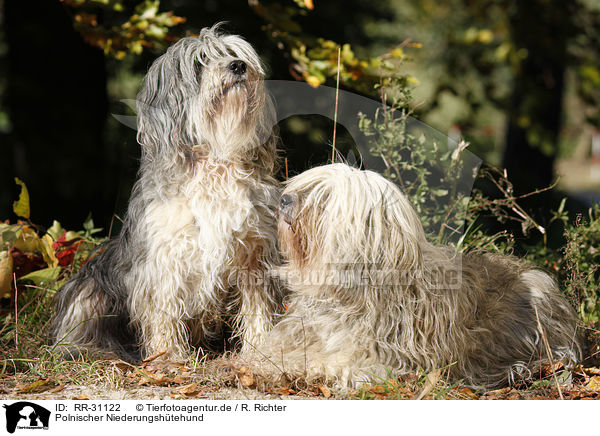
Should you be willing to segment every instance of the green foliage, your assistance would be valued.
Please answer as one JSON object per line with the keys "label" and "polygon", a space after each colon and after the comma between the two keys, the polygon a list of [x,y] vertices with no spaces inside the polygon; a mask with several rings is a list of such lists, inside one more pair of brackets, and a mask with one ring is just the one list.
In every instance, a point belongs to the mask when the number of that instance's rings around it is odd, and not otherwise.
{"label": "green foliage", "polygon": [[461,232],[469,197],[460,191],[459,184],[464,175],[463,156],[467,144],[462,142],[455,147],[448,147],[448,143],[436,142],[430,143],[422,131],[411,129],[408,105],[411,95],[409,89],[403,81],[392,80],[389,85],[383,88],[382,97],[391,99],[391,104],[384,104],[377,110],[373,119],[369,119],[363,114],[359,114],[359,129],[370,139],[370,150],[373,155],[381,157],[386,166],[384,173],[386,177],[398,184],[415,208],[427,233],[437,242],[442,243]]}
{"label": "green foliage", "polygon": [[559,256],[559,269],[561,281],[564,285],[565,292],[577,303],[581,317],[587,321],[600,321],[600,205],[596,205],[588,210],[587,217],[577,216],[574,223],[566,222],[565,235],[567,242]]}
{"label": "green foliage", "polygon": [[561,105],[548,102],[548,94],[555,92],[562,96],[559,83],[562,73],[551,79],[548,73],[527,68],[531,62],[541,66],[545,63],[553,62],[563,67],[568,73],[565,93],[576,108],[577,114],[572,114],[563,108],[563,123],[570,127],[576,140],[580,135],[583,120],[578,116],[580,111],[589,125],[596,126],[600,119],[600,96],[598,82],[600,75],[600,9],[598,0],[568,0],[561,2],[536,1],[486,0],[481,1],[453,0],[439,2],[428,0],[393,0],[395,15],[390,22],[378,26],[370,32],[373,37],[386,38],[395,31],[402,38],[410,37],[423,43],[424,49],[418,55],[416,76],[426,75],[429,80],[419,91],[418,99],[423,101],[418,112],[431,123],[444,128],[456,123],[480,154],[484,152],[499,162],[498,141],[505,133],[507,114],[513,122],[525,131],[528,144],[549,156],[556,152],[556,120],[546,115],[548,107]]}
{"label": "green foliage", "polygon": [[90,213],[84,222],[83,225],[84,230],[79,232],[79,236],[80,235],[85,238],[90,238],[95,234],[99,233],[104,229],[100,228],[96,228],[93,221],[91,213]]}
{"label": "green foliage", "polygon": [[24,281],[30,281],[39,286],[44,286],[55,282],[59,275],[61,268],[59,267],[50,267],[34,271],[25,275],[20,277],[19,280]]}
{"label": "green foliage", "polygon": [[[383,105],[372,120],[360,114],[360,128],[370,140],[370,151],[386,162],[385,176],[398,184],[414,206],[431,241],[442,245],[457,231],[461,231],[465,222],[465,231],[458,243],[457,250],[479,249],[508,254],[519,245],[522,249],[533,233],[537,233],[537,243],[527,246],[527,259],[538,266],[556,273],[560,287],[579,310],[580,317],[586,321],[600,321],[600,205],[590,208],[586,217],[578,216],[573,219],[565,208],[566,198],[562,201],[545,227],[541,226],[521,204],[524,198],[552,189],[552,187],[517,196],[505,171],[484,165],[476,177],[489,189],[476,188],[465,196],[456,189],[463,171],[462,156],[468,144],[462,143],[450,149],[411,132],[409,111],[410,91],[396,84],[383,90],[382,96],[392,95],[392,105]],[[560,251],[550,249],[547,242],[547,233],[551,226],[563,228],[566,242]],[[488,228],[513,228],[512,233],[506,230],[490,233]]]}
{"label": "green foliage", "polygon": [[[92,236],[102,230],[95,227],[90,214],[83,225],[83,230],[79,232],[65,230],[56,219],[50,228],[44,233],[40,231],[41,227],[33,224],[29,221],[18,221],[15,225],[8,222],[0,222],[0,299],[8,299],[12,301],[15,295],[20,295],[29,282],[37,286],[51,287],[68,278],[74,270],[78,270],[81,265],[87,258],[91,250],[102,242],[104,238],[99,238]],[[14,211],[16,215],[23,217],[29,216],[29,199],[25,183],[16,178],[16,183],[20,185],[21,189],[19,200],[14,202]]]}
{"label": "green foliage", "polygon": [[119,59],[123,59],[128,54],[140,55],[144,48],[163,50],[167,44],[176,39],[168,33],[172,27],[185,22],[185,18],[179,17],[170,12],[160,12],[160,0],[142,0],[132,11],[123,0],[63,0],[73,11],[73,18],[75,29],[82,34],[86,42],[103,50],[106,55]]}
{"label": "green foliage", "polygon": [[328,78],[336,79],[338,71],[338,57],[340,83],[354,89],[371,94],[374,84],[382,82],[388,85],[389,77],[393,76],[408,83],[416,83],[416,79],[409,75],[399,75],[397,67],[398,62],[405,58],[405,53],[402,46],[396,47],[381,56],[373,57],[360,57],[356,56],[350,44],[340,44],[336,42],[304,33],[298,22],[298,18],[307,14],[309,10],[313,9],[313,2],[306,0],[297,0],[295,5],[283,5],[279,2],[269,2],[254,0],[249,2],[255,12],[268,23],[263,27],[267,34],[281,47],[290,54],[293,60],[290,71],[297,78],[305,81],[315,87],[325,83]]}

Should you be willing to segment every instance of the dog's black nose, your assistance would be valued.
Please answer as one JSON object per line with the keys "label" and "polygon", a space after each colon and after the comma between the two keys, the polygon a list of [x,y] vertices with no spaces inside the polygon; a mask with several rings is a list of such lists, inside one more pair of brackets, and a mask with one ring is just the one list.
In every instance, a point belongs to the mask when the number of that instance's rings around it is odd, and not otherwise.
{"label": "dog's black nose", "polygon": [[280,200],[280,209],[283,210],[287,208],[292,205],[293,201],[292,197],[286,194],[287,195],[283,195]]}
{"label": "dog's black nose", "polygon": [[280,201],[279,210],[280,217],[287,223],[291,225],[294,220],[295,209],[294,204],[294,198],[291,196],[286,194],[281,197]]}
{"label": "dog's black nose", "polygon": [[246,72],[247,68],[247,67],[246,63],[240,60],[236,60],[236,61],[231,62],[228,67],[231,72],[237,75],[242,75]]}

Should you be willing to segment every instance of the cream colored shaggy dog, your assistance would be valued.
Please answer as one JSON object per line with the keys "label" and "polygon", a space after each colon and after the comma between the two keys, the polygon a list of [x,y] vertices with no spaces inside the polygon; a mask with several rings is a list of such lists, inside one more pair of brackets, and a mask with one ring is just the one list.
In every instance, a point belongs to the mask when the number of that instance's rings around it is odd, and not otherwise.
{"label": "cream colored shaggy dog", "polygon": [[468,385],[488,388],[534,377],[548,359],[543,343],[543,334],[547,337],[553,360],[572,366],[582,357],[574,310],[560,294],[554,281],[548,274],[514,257],[480,252],[457,254],[453,248],[435,246],[428,242],[418,216],[398,187],[374,172],[358,170],[343,164],[333,164],[309,170],[290,180],[281,198],[278,228],[281,249],[288,262],[278,272],[292,290],[288,311],[267,337],[266,341],[251,358],[258,360],[259,371],[325,379],[343,388],[388,375],[443,368],[452,380],[462,379]]}

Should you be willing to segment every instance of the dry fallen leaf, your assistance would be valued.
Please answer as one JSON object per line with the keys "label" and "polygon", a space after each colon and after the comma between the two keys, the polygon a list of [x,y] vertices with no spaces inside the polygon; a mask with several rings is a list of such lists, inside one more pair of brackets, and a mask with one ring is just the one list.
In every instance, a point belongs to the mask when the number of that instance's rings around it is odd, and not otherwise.
{"label": "dry fallen leaf", "polygon": [[487,396],[495,396],[507,394],[513,389],[510,387],[505,387],[499,389],[488,391],[484,394]]}
{"label": "dry fallen leaf", "polygon": [[255,380],[252,372],[251,369],[245,366],[242,366],[239,370],[239,375],[238,377],[241,385],[245,387],[250,387],[254,385],[255,384]]}
{"label": "dry fallen leaf", "polygon": [[395,388],[399,387],[399,384],[397,380],[389,378],[385,383],[392,387]]}
{"label": "dry fallen leaf", "polygon": [[600,376],[592,376],[586,386],[586,388],[590,390],[596,391],[600,391]]}
{"label": "dry fallen leaf", "polygon": [[159,357],[164,356],[162,355],[166,354],[166,350],[155,353],[154,355],[150,356],[142,361],[143,363],[147,363],[153,361]]}
{"label": "dry fallen leaf", "polygon": [[199,393],[198,387],[196,383],[189,383],[191,384],[181,386],[176,388],[171,391],[172,394],[178,394],[184,396],[191,396],[195,395]]}
{"label": "dry fallen leaf", "polygon": [[88,400],[92,399],[88,396],[84,394],[82,394],[76,397],[73,397],[72,400]]}
{"label": "dry fallen leaf", "polygon": [[51,381],[51,379],[40,379],[32,383],[23,385],[17,385],[15,389],[16,393],[22,393],[43,392],[51,388],[55,385]]}
{"label": "dry fallen leaf", "polygon": [[598,393],[596,392],[592,392],[584,390],[580,390],[578,391],[574,391],[568,392],[569,396],[570,399],[575,400],[595,399],[598,395]]}
{"label": "dry fallen leaf", "polygon": [[370,392],[376,394],[381,394],[385,393],[385,388],[381,385],[373,385],[367,390]]}
{"label": "dry fallen leaf", "polygon": [[182,384],[189,380],[189,377],[183,377],[179,375],[176,376],[169,380],[170,383],[175,384]]}
{"label": "dry fallen leaf", "polygon": [[47,392],[52,393],[57,393],[63,390],[66,386],[64,383],[62,383],[60,384],[52,389],[51,389]]}
{"label": "dry fallen leaf", "polygon": [[139,381],[138,380],[138,385],[144,385],[148,384],[159,385],[163,385],[167,384],[167,379],[165,375],[161,373],[155,373],[147,371],[140,369],[142,374]]}
{"label": "dry fallen leaf", "polygon": [[590,367],[588,368],[583,368],[583,370],[587,375],[600,376],[600,368]]}
{"label": "dry fallen leaf", "polygon": [[424,398],[427,394],[431,392],[435,386],[439,381],[441,377],[441,370],[437,369],[432,371],[426,375],[426,381],[420,393],[417,395],[416,400],[420,400]]}
{"label": "dry fallen leaf", "polygon": [[295,391],[293,389],[289,388],[279,388],[275,390],[275,394],[276,393],[280,395],[290,395],[295,393]]}
{"label": "dry fallen leaf", "polygon": [[110,361],[111,366],[112,366],[122,372],[124,372],[131,368],[131,365],[121,360]]}
{"label": "dry fallen leaf", "polygon": [[330,389],[326,386],[319,384],[318,386],[318,390],[322,393],[325,398],[329,398],[331,397],[331,393]]}
{"label": "dry fallen leaf", "polygon": [[459,389],[459,392],[465,396],[471,399],[477,399],[478,397],[470,388],[466,387]]}
{"label": "dry fallen leaf", "polygon": [[547,377],[563,367],[564,365],[561,361],[557,362],[552,366],[549,362],[545,363],[545,364],[543,368],[543,373],[545,377]]}

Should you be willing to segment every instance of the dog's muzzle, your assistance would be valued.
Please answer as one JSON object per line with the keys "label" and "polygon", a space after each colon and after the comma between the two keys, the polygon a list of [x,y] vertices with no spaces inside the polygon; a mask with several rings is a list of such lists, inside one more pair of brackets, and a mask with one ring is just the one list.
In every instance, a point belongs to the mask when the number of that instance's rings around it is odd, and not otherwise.
{"label": "dog's muzzle", "polygon": [[229,71],[238,76],[241,76],[245,74],[247,70],[247,66],[246,63],[240,60],[236,60],[231,62],[228,66]]}

